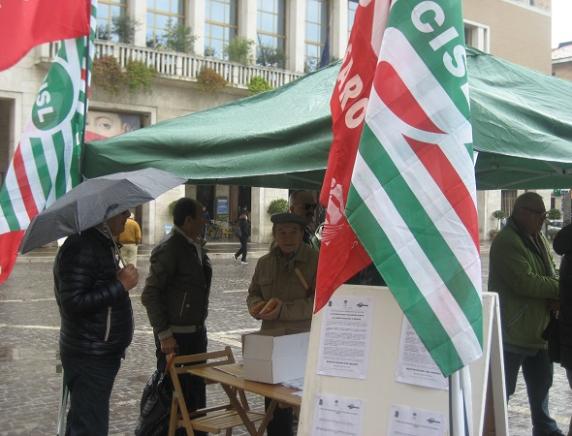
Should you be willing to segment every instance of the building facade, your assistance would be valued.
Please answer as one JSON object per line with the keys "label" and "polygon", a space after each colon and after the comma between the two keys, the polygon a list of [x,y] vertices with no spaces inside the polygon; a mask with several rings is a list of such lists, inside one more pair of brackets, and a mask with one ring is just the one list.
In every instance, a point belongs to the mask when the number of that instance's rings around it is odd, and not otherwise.
{"label": "building facade", "polygon": [[[124,72],[130,68],[130,61],[138,61],[156,73],[148,88],[130,92],[127,85],[118,90],[112,79],[93,82],[87,126],[91,140],[111,136],[185,114],[220,105],[252,94],[249,88],[253,80],[262,80],[267,86],[278,87],[344,55],[357,4],[351,0],[98,0],[96,53],[102,73],[110,74],[117,69]],[[551,67],[550,34],[550,0],[464,0],[466,44],[548,74]],[[185,195],[200,199],[207,207],[211,217],[221,222],[234,221],[240,207],[248,207],[252,216],[253,241],[269,241],[270,223],[266,211],[271,200],[288,197],[288,191],[261,187],[217,186],[181,186],[139,209],[136,214],[144,230],[144,243],[154,243],[159,240],[170,222],[168,207],[175,199]],[[47,44],[34,49],[17,65],[0,74],[0,170],[2,181],[22,129],[27,121],[39,87],[58,44]],[[509,210],[517,191],[478,193],[481,238],[498,225],[491,212],[503,208]],[[207,88],[203,76],[205,69],[226,81],[226,87]]]}

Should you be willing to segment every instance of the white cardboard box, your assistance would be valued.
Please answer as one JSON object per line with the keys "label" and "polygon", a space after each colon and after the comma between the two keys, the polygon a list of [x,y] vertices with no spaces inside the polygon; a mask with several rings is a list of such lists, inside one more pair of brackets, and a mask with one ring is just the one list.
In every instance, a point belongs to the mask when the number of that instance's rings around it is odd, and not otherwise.
{"label": "white cardboard box", "polygon": [[304,376],[309,338],[309,332],[291,333],[284,329],[261,332],[256,332],[244,335],[242,339],[243,345],[244,375],[245,379],[274,384],[283,382]]}

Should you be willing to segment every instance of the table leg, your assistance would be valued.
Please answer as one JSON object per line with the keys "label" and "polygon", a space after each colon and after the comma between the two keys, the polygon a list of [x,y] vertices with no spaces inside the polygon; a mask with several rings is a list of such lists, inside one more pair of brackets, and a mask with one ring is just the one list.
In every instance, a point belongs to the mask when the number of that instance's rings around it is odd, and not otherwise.
{"label": "table leg", "polygon": [[268,424],[273,417],[273,415],[278,403],[277,401],[272,399],[267,409],[266,410],[265,416],[259,427],[257,435],[262,436],[264,433]]}
{"label": "table leg", "polygon": [[230,386],[225,385],[221,383],[222,388],[226,393],[229,398],[231,404],[241,418],[248,432],[253,436],[257,436],[258,434],[253,422],[249,419],[247,415],[245,410],[237,398],[236,393]]}

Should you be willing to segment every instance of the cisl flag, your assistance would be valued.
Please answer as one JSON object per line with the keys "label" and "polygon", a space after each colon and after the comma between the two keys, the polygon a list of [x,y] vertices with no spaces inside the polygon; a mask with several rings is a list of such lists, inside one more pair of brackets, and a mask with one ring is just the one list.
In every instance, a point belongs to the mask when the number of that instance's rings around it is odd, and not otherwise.
{"label": "cisl flag", "polygon": [[[13,157],[0,193],[0,284],[6,280],[12,270],[23,233],[33,217],[72,187],[79,183],[80,174],[79,170],[80,146],[83,139],[84,123],[87,101],[86,93],[87,85],[86,81],[88,65],[92,65],[91,55],[94,51],[92,30],[89,40],[90,47],[88,51],[88,37],[64,40],[56,57],[41,86],[32,110],[31,120],[22,135]],[[92,10],[92,26],[95,25],[95,5]]]}
{"label": "cisl flag", "polygon": [[31,48],[42,43],[88,35],[90,30],[90,0],[0,0],[0,39],[2,46],[0,53],[0,71],[7,69],[20,60]]}
{"label": "cisl flag", "polygon": [[[373,34],[384,34],[365,114],[365,120],[344,210],[351,227],[389,287],[413,327],[443,373],[449,375],[480,357],[482,353],[482,321],[481,278],[473,155],[461,0],[411,0],[392,2],[387,20],[374,21]],[[370,11],[375,11],[382,2],[378,0]],[[342,69],[350,60],[346,56]]]}

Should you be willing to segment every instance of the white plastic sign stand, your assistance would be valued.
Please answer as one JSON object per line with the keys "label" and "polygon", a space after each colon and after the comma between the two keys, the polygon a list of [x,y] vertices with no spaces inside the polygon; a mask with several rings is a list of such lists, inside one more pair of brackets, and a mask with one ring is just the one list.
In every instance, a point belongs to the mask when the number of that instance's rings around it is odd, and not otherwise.
{"label": "white plastic sign stand", "polygon": [[[370,298],[373,303],[373,327],[369,348],[368,372],[365,379],[346,378],[318,375],[316,371],[318,360],[323,311],[313,316],[305,375],[304,391],[298,430],[299,436],[310,436],[313,432],[317,396],[333,396],[360,400],[363,407],[361,429],[362,436],[380,436],[388,433],[391,406],[404,406],[441,413],[448,422],[448,392],[441,390],[400,383],[395,378],[403,313],[387,287],[344,285],[335,292],[335,297],[357,296]],[[473,419],[473,435],[492,434],[503,436],[509,435],[504,389],[502,350],[498,295],[491,293],[483,293],[483,356],[470,366],[472,389]],[[485,427],[485,408],[489,414]],[[489,403],[485,404],[489,385]]]}

